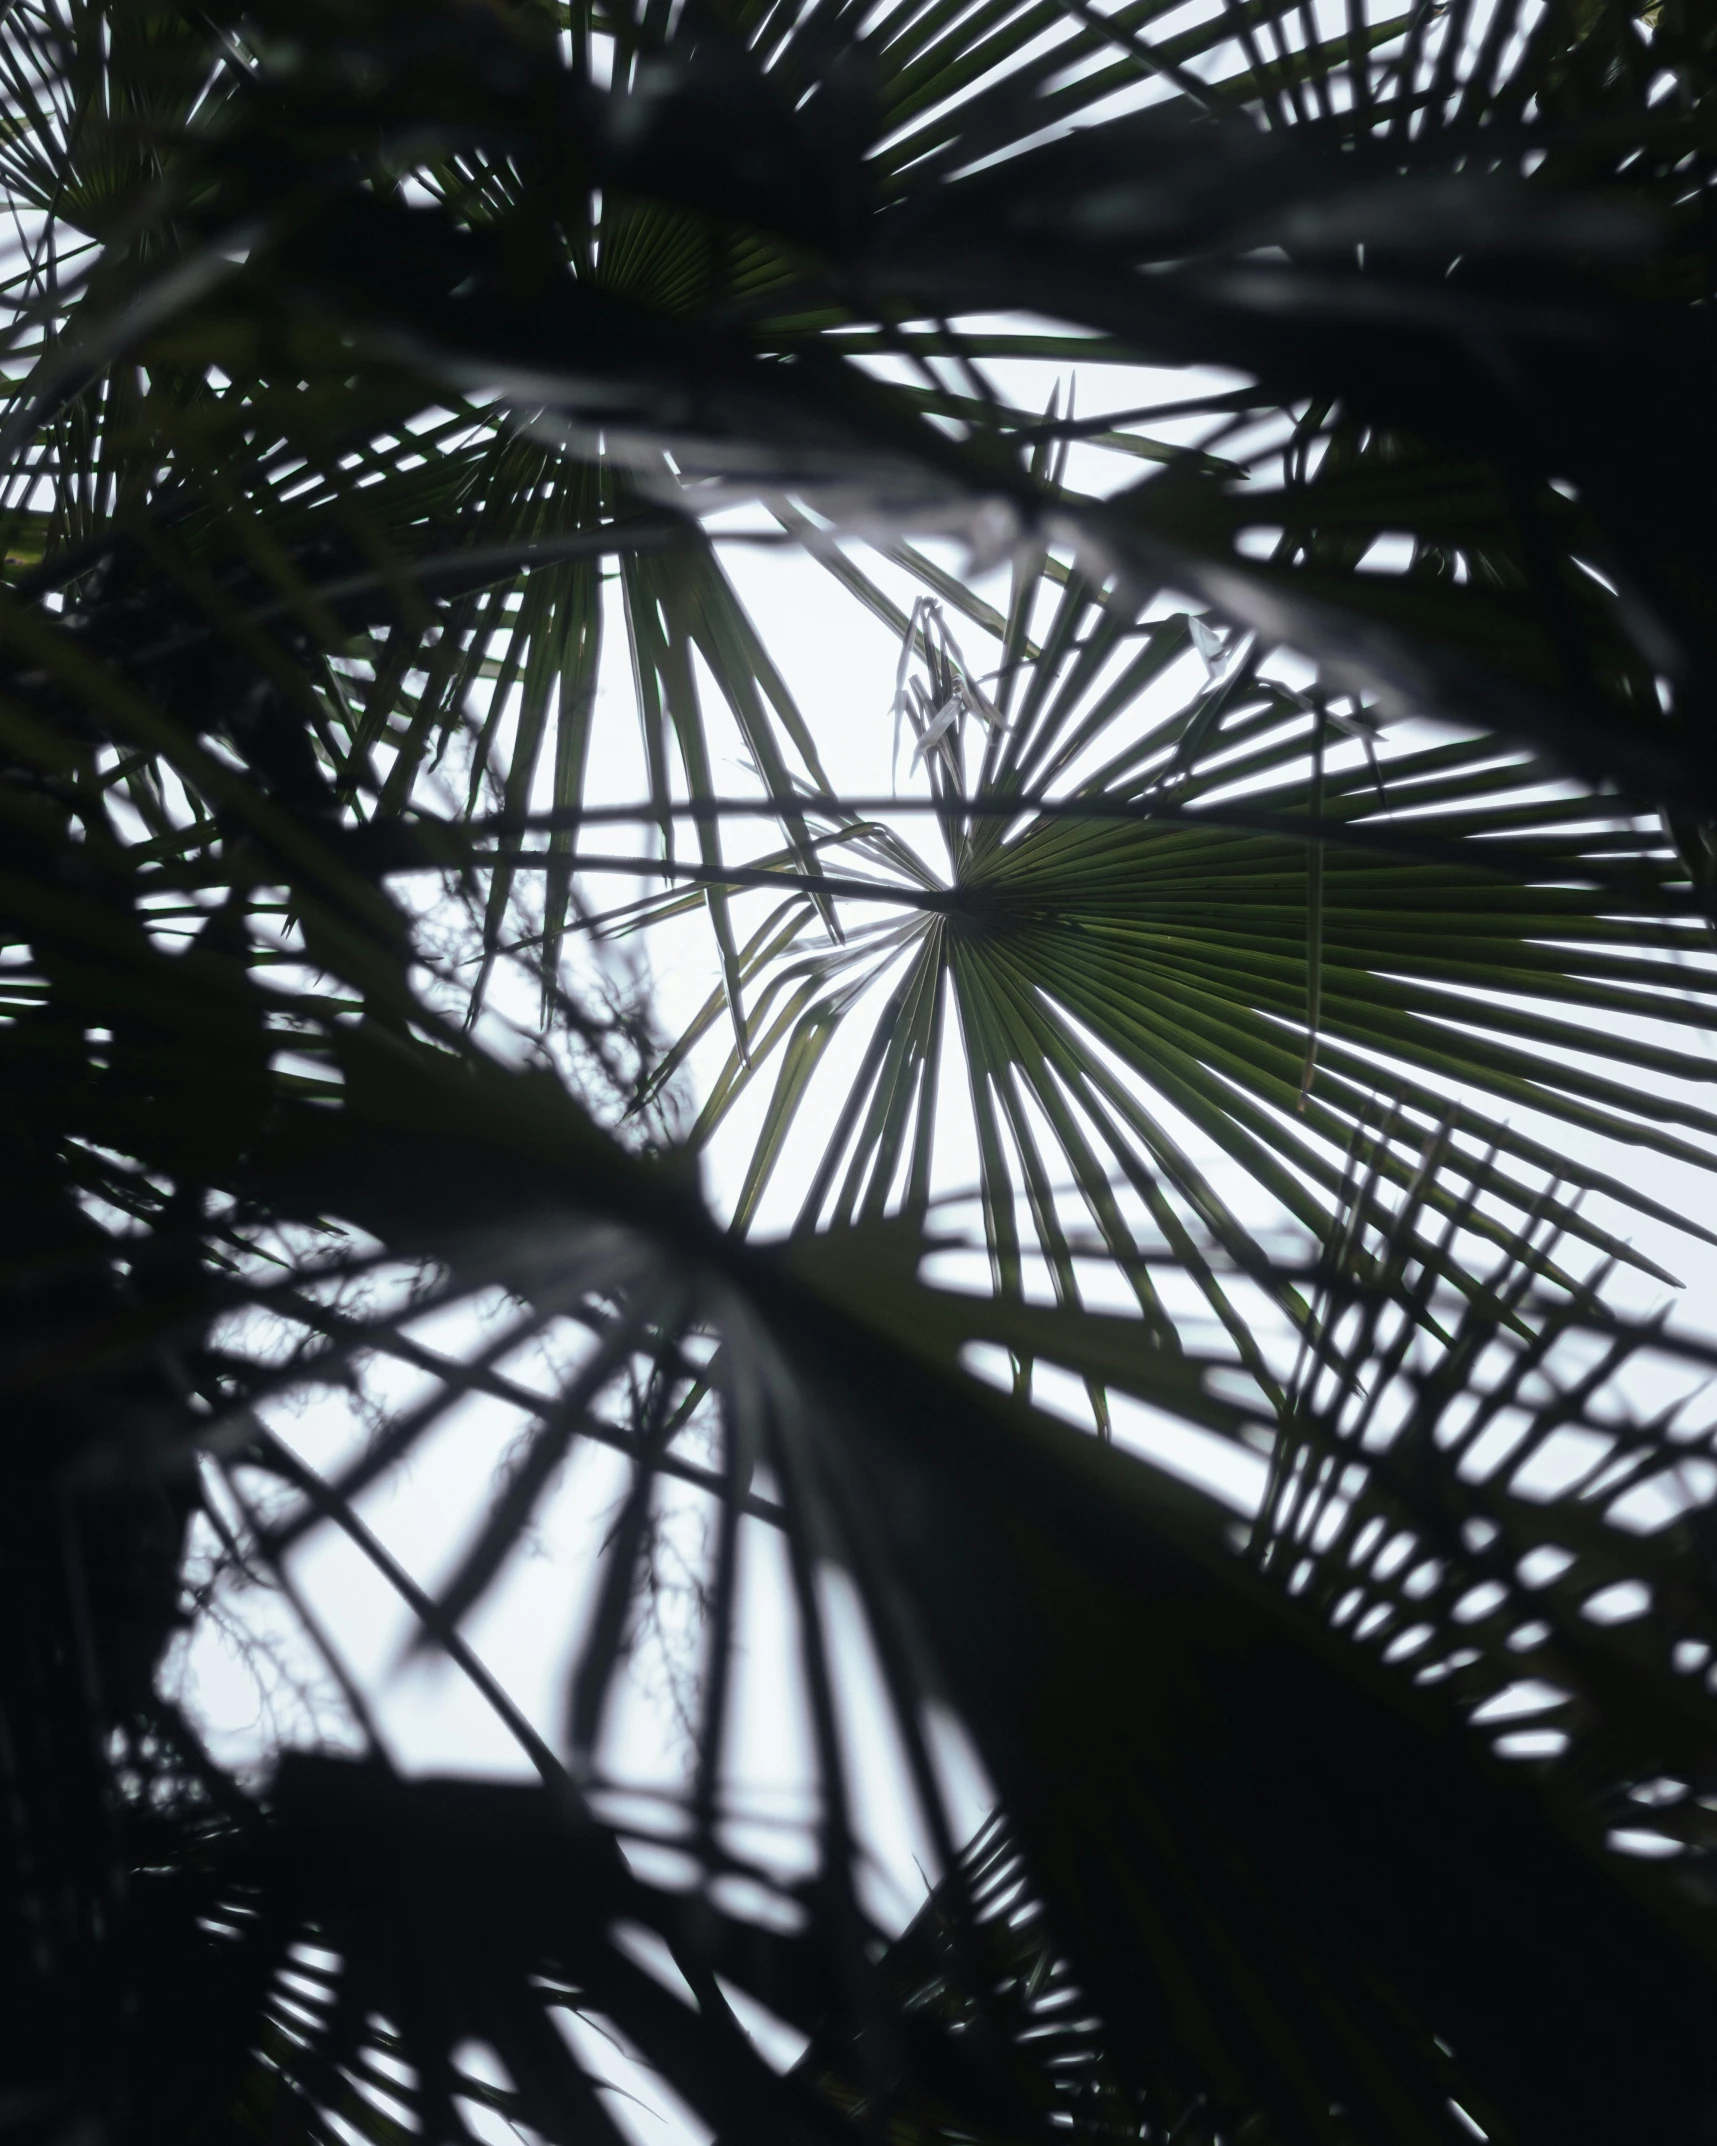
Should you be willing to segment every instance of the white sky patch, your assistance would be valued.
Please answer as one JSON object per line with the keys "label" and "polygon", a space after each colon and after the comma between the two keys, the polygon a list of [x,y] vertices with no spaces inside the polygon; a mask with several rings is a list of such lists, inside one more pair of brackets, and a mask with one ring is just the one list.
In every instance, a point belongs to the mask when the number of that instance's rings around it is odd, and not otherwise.
{"label": "white sky patch", "polygon": [[559,2008],[552,2015],[578,2061],[603,2094],[613,2121],[633,2146],[708,2146],[716,2133],[637,2052],[608,2019],[597,2019]]}

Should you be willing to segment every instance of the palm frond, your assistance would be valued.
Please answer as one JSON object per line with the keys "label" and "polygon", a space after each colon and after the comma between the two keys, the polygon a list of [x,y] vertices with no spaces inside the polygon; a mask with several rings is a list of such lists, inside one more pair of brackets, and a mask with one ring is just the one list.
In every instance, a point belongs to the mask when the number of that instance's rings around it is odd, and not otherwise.
{"label": "palm frond", "polygon": [[[1577,1211],[1581,1188],[1644,1199],[1508,1129],[1509,1108],[1703,1162],[1710,1115],[1649,1084],[1705,1077],[1703,1060],[1596,1024],[1704,1020],[1710,807],[1708,555],[1682,536],[1709,490],[1704,30],[1676,7],[1313,14],[1246,0],[1190,26],[1160,5],[586,10],[312,2],[199,12],[30,0],[7,17],[0,160],[23,229],[10,281],[0,656],[2,1376],[17,1450],[0,1542],[8,1869],[0,1900],[8,2116],[46,2136],[460,2137],[467,2103],[567,2140],[616,2130],[585,2030],[602,2020],[716,2133],[1368,2141],[1696,2139],[1712,2106],[1710,1428],[1691,1399],[1700,1346],[1606,1312],[1583,1265],[1628,1253]],[[627,812],[713,920],[738,1045],[705,1122],[780,1061],[741,1215],[777,1170],[838,1022],[884,999],[793,1238],[766,1248],[716,1222],[681,1155],[615,1139],[575,1100],[578,1052],[636,1095],[635,1029],[565,989],[556,966],[585,907],[589,717],[616,557],[652,794]],[[832,796],[804,719],[739,605],[704,517],[758,498],[901,631],[921,808]],[[155,1688],[195,1524],[322,1640],[364,1758],[288,1757],[265,1785],[225,1776]],[[291,1557],[337,1529],[514,1731],[533,1787],[403,1779]],[[469,1636],[570,1457],[591,1447],[624,1471],[553,1721],[532,1721]],[[783,1573],[815,1787],[797,1871],[755,1854],[727,1794],[743,1566],[765,1541]],[[708,1520],[681,1778],[646,1825],[613,1743],[671,1491]],[[515,1461],[439,1578],[390,1550],[363,1507],[475,1395],[523,1415]],[[899,1937],[870,1899],[841,1622],[861,1634],[933,1866],[934,1911]],[[958,1035],[968,1074],[990,1290],[928,1287],[935,1105]],[[1228,366],[1242,384],[1190,395],[1204,435],[996,385],[1018,361]],[[388,1356],[420,1381],[336,1466],[316,1468],[283,1429],[282,1399],[362,1382]],[[544,1028],[490,1051],[473,1018],[537,880]],[[1277,1259],[1184,1152],[1171,1107],[1278,1196],[1322,1251]],[[1263,1479],[1249,1516],[1133,1450],[1155,1423]],[[938,1750],[948,1720],[974,1749],[999,1815],[966,1853]],[[716,791],[702,694],[726,700],[757,774],[732,814]],[[950,531],[1015,574],[989,607],[913,542]],[[909,611],[832,542],[856,531],[932,592]],[[1105,1442],[1031,1405],[1040,1366],[1081,1384]],[[1102,495],[1069,475],[1088,441],[1149,474]],[[744,2030],[751,2005],[811,2044],[783,2076]],[[1095,1254],[1128,1279],[1137,1314],[1090,1309],[1081,1270]],[[1221,1331],[1183,1332],[1168,1279],[1198,1287]],[[762,859],[729,853],[739,807],[777,829]],[[546,1387],[518,1359],[552,1328],[567,1350]],[[457,929],[407,908],[407,874],[441,889]],[[1156,688],[1181,658],[1207,677],[1165,715]],[[1270,672],[1284,646],[1321,666],[1304,694]],[[1372,732],[1429,715],[1456,739]]]}
{"label": "palm frond", "polygon": [[[1699,1052],[1632,1040],[1645,1019],[1702,1027],[1704,921],[1688,901],[1682,863],[1659,829],[1543,783],[1489,740],[1374,743],[1367,713],[1284,687],[1247,649],[1222,649],[1203,621],[1178,614],[1125,638],[1097,592],[1075,578],[1056,596],[1039,657],[1003,663],[1003,721],[965,712],[964,687],[935,652],[902,695],[930,772],[917,817],[861,818],[831,799],[824,827],[856,865],[827,882],[846,924],[834,939],[786,853],[759,859],[743,883],[772,904],[741,959],[752,1010],[749,1063],[736,1051],[712,1081],[695,1137],[709,1139],[772,1060],[775,1083],[736,1213],[749,1223],[806,1105],[830,1034],[869,997],[876,1026],[816,1167],[801,1172],[798,1228],[924,1205],[930,1186],[944,1023],[957,1019],[980,1136],[979,1174],[998,1286],[1018,1290],[1015,1207],[1025,1203],[1063,1301],[1079,1301],[1065,1240],[1068,1196],[1153,1312],[1141,1222],[1183,1255],[1190,1223],[1244,1259],[1250,1235],[1175,1133],[1178,1114],[1320,1236],[1338,1200],[1345,1153],[1356,1136],[1397,1188],[1415,1177],[1419,1144],[1460,1093],[1459,1124],[1487,1191],[1476,1229],[1506,1238],[1496,1201],[1525,1212],[1547,1169],[1575,1188],[1651,1205],[1595,1163],[1570,1163],[1507,1116],[1517,1109],[1698,1164],[1713,1124],[1694,1102],[1669,1103],[1647,1082],[1707,1079]],[[1181,704],[1143,697],[1202,633],[1210,676]],[[1559,1196],[1553,1213],[1570,1238],[1622,1259],[1638,1257]],[[669,1075],[709,1032],[724,1001],[715,995],[664,1064]],[[1373,1101],[1381,1088],[1411,1114],[1380,1141]],[[1597,1073],[1578,1058],[1600,1031],[1617,1074]]]}

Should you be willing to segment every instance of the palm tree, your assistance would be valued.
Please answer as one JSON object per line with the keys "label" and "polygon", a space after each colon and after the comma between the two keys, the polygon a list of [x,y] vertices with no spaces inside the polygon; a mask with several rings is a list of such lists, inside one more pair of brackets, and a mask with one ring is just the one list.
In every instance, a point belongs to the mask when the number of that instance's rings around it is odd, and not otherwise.
{"label": "palm tree", "polygon": [[[1698,1410],[1707,1345],[1614,1308],[1610,1264],[1642,1259],[1579,1196],[1668,1213],[1578,1150],[1581,1132],[1704,1164],[1706,1060],[1639,1024],[1705,1025],[1711,885],[1709,25],[1687,6],[1223,4],[603,7],[22,0],[6,17],[3,157],[15,222],[3,500],[4,1338],[14,1448],[0,1543],[4,2122],[40,2138],[458,2138],[487,2112],[560,2140],[619,2128],[568,2021],[604,2020],[716,2134],[1218,2140],[1703,2139],[1713,2119],[1711,1434]],[[341,1676],[289,1552],[328,1528],[356,1543],[517,1734],[537,1785],[409,1778],[374,1733],[362,1758],[288,1752],[260,1783],[219,1767],[160,1682],[196,1542],[282,1588]],[[906,795],[843,796],[703,522],[743,498],[898,635]],[[571,1454],[594,1445],[627,1470],[554,1736],[523,1716],[465,1636]],[[604,1743],[649,1592],[667,1485],[708,1516],[684,1784],[658,1830],[693,1882],[651,1884]],[[773,1869],[733,1827],[725,1774],[746,1561],[765,1538],[787,1574],[819,1793],[809,1871]],[[435,1592],[395,1562],[361,1504],[471,1394],[522,1408],[528,1431]],[[863,1889],[834,1584],[859,1612],[936,1871],[919,1918],[884,1930]],[[663,887],[621,917],[592,912],[610,841],[586,783],[606,623],[623,619],[649,783],[624,861]],[[673,1050],[581,957],[592,936],[698,910],[720,983]],[[1253,1518],[1045,1411],[1044,1371],[1072,1374],[1102,1434],[1125,1401],[1255,1459]],[[712,1216],[658,1106],[703,1036],[729,1036],[689,1145],[769,1082],[732,1226]],[[421,1383],[337,1469],[312,1469],[270,1410],[395,1358]],[[1058,369],[1220,366],[1237,382],[1090,418],[1001,391],[1017,359]],[[939,1103],[970,1113],[988,1290],[936,1288]],[[818,1086],[833,1126],[783,1243],[747,1232]],[[963,1841],[944,1765],[947,1722],[974,1747],[997,1810]],[[1210,1180],[1186,1124],[1296,1225],[1288,1250]],[[923,548],[950,534],[1012,575],[999,608]],[[501,1302],[498,1335],[438,1350],[422,1317]],[[487,1001],[523,968],[541,1018],[506,1044]],[[718,782],[712,690],[740,733],[754,780]],[[570,1335],[552,1392],[519,1380],[520,1349]],[[760,2005],[805,2045],[784,2067],[746,2027]],[[828,1039],[849,1022],[867,1038],[845,1091]],[[1099,1268],[1132,1292],[1127,1314],[1093,1306]]]}

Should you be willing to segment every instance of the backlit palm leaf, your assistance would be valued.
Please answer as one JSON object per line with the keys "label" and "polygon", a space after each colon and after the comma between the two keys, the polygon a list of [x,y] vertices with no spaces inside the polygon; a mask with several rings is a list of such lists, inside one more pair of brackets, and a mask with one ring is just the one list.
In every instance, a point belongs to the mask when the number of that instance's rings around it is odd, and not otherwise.
{"label": "backlit palm leaf", "polygon": [[[1075,576],[1050,613],[1041,657],[1008,673],[995,726],[956,708],[947,678],[919,692],[939,843],[912,840],[925,821],[827,823],[841,846],[823,851],[847,929],[831,941],[787,857],[761,860],[753,884],[783,886],[742,961],[752,1003],[750,1069],[734,1054],[712,1085],[697,1132],[707,1138],[773,1060],[770,1100],[737,1211],[753,1216],[839,1024],[868,996],[874,1031],[816,1167],[800,1177],[799,1228],[906,1208],[921,1213],[931,1191],[935,1118],[949,1025],[957,1020],[979,1137],[980,1183],[997,1286],[1017,1292],[1022,1205],[1064,1302],[1079,1300],[1067,1236],[1070,1200],[1163,1330],[1134,1216],[1184,1250],[1190,1222],[1246,1262],[1249,1234],[1176,1136],[1177,1117],[1214,1143],[1306,1225],[1323,1232],[1355,1137],[1397,1186],[1417,1174],[1417,1146],[1457,1083],[1475,1096],[1458,1117],[1490,1192],[1478,1229],[1506,1233],[1490,1202],[1527,1208],[1557,1153],[1508,1119],[1520,1106],[1696,1164],[1714,1121],[1695,1104],[1663,1102],[1618,1066],[1705,1083],[1700,1054],[1631,1040],[1625,1024],[1657,1017],[1700,1027],[1705,925],[1685,909],[1681,863],[1661,835],[1543,786],[1489,741],[1404,741],[1380,758],[1352,717],[1332,719],[1237,655],[1184,704],[1138,701],[1206,625],[1177,615],[1128,639]],[[1595,1166],[1561,1165],[1565,1180],[1664,1212]],[[1558,1199],[1553,1214],[1576,1237],[1625,1257],[1624,1249]],[[1595,1031],[1605,1032],[1617,1074],[1578,1064]],[[1379,1091],[1413,1113],[1380,1139]],[[687,1033],[682,1053],[716,1021],[719,996]]]}
{"label": "backlit palm leaf", "polygon": [[[1053,2138],[1070,2052],[1137,2136],[1353,2141],[1697,2139],[1711,2108],[1709,1429],[1681,1394],[1700,1353],[1615,1321],[1514,1218],[1604,1249],[1530,1144],[1485,1122],[1520,1103],[1692,1160],[1706,1115],[1623,1085],[1699,1072],[1675,1047],[1592,1042],[1585,1018],[1692,1020],[1703,971],[1709,562],[1676,515],[1710,493],[1702,23],[1672,6],[1318,19],[1295,8],[924,8],[619,14],[300,1],[202,14],[41,4],[7,18],[5,169],[32,214],[12,340],[0,660],[5,1146],[0,1353],[15,1451],[0,1528],[8,1857],[0,1890],[6,2117],[49,2137],[459,2136],[464,2101],[567,2140],[615,2131],[578,2018],[607,2020],[719,2134]],[[780,1076],[758,1184],[849,1006],[893,994],[796,1238],[770,1251],[717,1226],[676,1161],[627,1153],[565,1091],[617,1034],[552,968],[589,857],[582,780],[612,555],[653,772],[638,826],[698,830],[662,867],[700,892],[723,942],[725,1011]],[[193,1519],[299,1601],[293,1546],[341,1530],[516,1730],[541,1786],[409,1782],[386,1762],[289,1761],[260,1796],[217,1769],[155,1687]],[[943,599],[910,630],[905,709],[929,810],[837,799],[693,516],[758,495],[796,532],[869,532]],[[734,1835],[722,1777],[743,1563],[765,1539],[781,1562],[815,1765],[808,1862],[784,1874]],[[469,1639],[568,1455],[601,1447],[625,1470],[554,1721],[528,1720]],[[686,1764],[653,1843],[612,1762],[625,1657],[646,1628],[670,1491],[710,1519]],[[836,1603],[869,1645],[944,1919],[891,1954],[867,1897]],[[426,1583],[383,1544],[364,1506],[475,1396],[521,1411],[523,1439],[448,1571]],[[935,1084],[957,1028],[973,1081],[995,1289],[965,1296],[921,1282]],[[1088,399],[1098,362],[1224,364],[1254,384],[1193,398],[1229,431],[1184,454]],[[1159,1092],[1279,1195],[1325,1252],[1271,1262],[1174,1145]],[[389,1355],[422,1381],[324,1474],[295,1449],[281,1401],[364,1383]],[[528,923],[557,1022],[500,1061],[465,1031],[471,991]],[[999,1357],[1081,1381],[1124,1443],[1195,1454],[1221,1500],[981,1383]],[[975,1746],[1016,1858],[1003,1936],[982,1847],[962,1860],[935,1746],[951,1718]],[[738,720],[774,853],[735,864],[713,791],[699,663]],[[941,529],[1015,565],[995,612],[905,541]],[[1514,1661],[1542,1666],[1566,1746],[1509,1747]],[[1074,489],[1060,445],[1089,436],[1152,473],[1112,498]],[[1081,365],[1078,401],[995,394],[985,369],[1022,356]],[[1519,740],[1634,795],[1523,797]],[[816,2042],[784,2081],[743,2032],[742,1994]],[[1354,728],[1432,713],[1506,741],[1388,739],[1374,770]],[[1165,716],[1140,690],[1187,647],[1220,678]],[[506,1330],[433,1347],[413,1317],[488,1302]],[[1158,1286],[1190,1273],[1229,1333],[1182,1334]],[[1071,2052],[1032,2015],[1044,1977],[1090,2006]],[[1094,1251],[1136,1285],[1137,1316],[1077,1302]],[[955,655],[945,611],[998,627],[1001,676]],[[1259,669],[1284,644],[1323,666],[1304,700]],[[1455,1080],[1493,1098],[1426,1147]],[[646,1847],[680,1851],[683,1893],[641,1881]],[[569,1353],[534,1387],[517,1354],[552,1331]],[[1399,575],[1364,565],[1388,533],[1411,538]],[[1026,1300],[1034,1236],[1060,1300]],[[1545,1477],[1564,1429],[1584,1472]]]}

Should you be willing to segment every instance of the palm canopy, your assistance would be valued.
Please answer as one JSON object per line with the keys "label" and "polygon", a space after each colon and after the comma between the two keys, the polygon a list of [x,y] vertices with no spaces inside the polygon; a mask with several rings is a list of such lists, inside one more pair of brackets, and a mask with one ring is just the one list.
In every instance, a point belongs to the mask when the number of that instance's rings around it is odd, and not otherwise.
{"label": "palm canopy", "polygon": [[[22,252],[5,431],[6,1372],[19,1428],[3,1699],[15,1777],[6,2060],[24,2120],[50,2133],[457,2135],[483,2094],[556,2137],[613,2125],[554,2017],[602,2017],[662,2068],[710,2128],[1215,2138],[1697,2138],[1711,2095],[1709,1429],[1684,1392],[1702,1353],[1609,1314],[1571,1266],[1614,1250],[1502,1119],[1525,1101],[1692,1163],[1710,1122],[1646,1081],[1699,1075],[1674,1045],[1615,1044],[1602,1071],[1569,1056],[1598,1018],[1699,1024],[1707,921],[1706,554],[1674,533],[1709,465],[1702,24],[1623,10],[18,8],[8,20],[4,156]],[[582,1003],[560,965],[580,917],[605,558],[616,560],[663,869],[696,885],[736,1051],[711,1118],[779,1053],[743,1210],[817,1070],[824,1037],[871,986],[887,993],[801,1233],[767,1250],[715,1225],[675,1155],[629,1153],[566,1091],[572,1047],[647,1095],[626,1023]],[[291,1590],[289,1550],[337,1526],[383,1569],[518,1731],[539,1790],[402,1780],[379,1740],[365,1764],[292,1763],[259,1795],[216,1769],[154,1683],[193,1512]],[[891,622],[929,811],[838,796],[698,517],[758,498]],[[604,1758],[665,1482],[707,1501],[709,1622],[675,1835],[690,1893],[645,1885]],[[722,1763],[742,1559],[760,1528],[790,1570],[819,1782],[811,1876],[757,1862],[728,1827]],[[568,1454],[602,1443],[629,1469],[549,1732],[523,1718],[464,1637]],[[847,1575],[939,1870],[934,1935],[890,1948],[860,1883],[827,1574]],[[460,1398],[499,1395],[530,1432],[451,1573],[434,1589],[400,1569],[360,1503]],[[976,1347],[1127,1395],[1268,1463],[1238,1542],[1231,1510],[1010,1397],[961,1368]],[[979,1131],[990,1291],[948,1294],[918,1279],[931,1105],[954,1007]],[[466,904],[484,978],[528,924],[546,1038],[530,1069],[480,1042],[403,888],[427,873]],[[1198,399],[1190,450],[1157,420],[1028,406],[999,367],[1222,363],[1246,384]],[[331,1480],[270,1426],[271,1399],[398,1352],[432,1383]],[[543,1393],[520,1383],[505,1347],[425,1351],[406,1309],[347,1297],[384,1262],[455,1305],[497,1289],[527,1336],[568,1322],[571,1370]],[[1023,1956],[937,1773],[936,1708],[951,1709],[993,1784],[1047,1934]],[[1314,1248],[1269,1258],[1175,1148],[1168,1105],[1274,1187]],[[836,544],[856,530],[997,644],[972,665]],[[1134,1283],[1142,1317],[1084,1307],[1056,1171],[1069,1167],[1097,1243]],[[1012,560],[1004,614],[904,545],[926,531]],[[756,769],[724,819],[700,676],[724,698]],[[1192,1272],[1227,1332],[1193,1347],[1159,1307],[1152,1271]],[[1236,1285],[1263,1283],[1300,1331],[1298,1367],[1265,1355]],[[761,2062],[731,1992],[813,2037],[785,2076]],[[1079,1991],[1098,2053],[1070,2074],[1043,1993]],[[1093,442],[1153,473],[1076,487],[1063,448]],[[1058,1287],[1020,1287],[1016,1191]],[[1368,746],[1376,723],[1440,715],[1463,735]],[[1209,675],[1179,704],[1148,697],[1189,645]],[[1410,537],[1405,571],[1367,569],[1379,535]]]}
{"label": "palm canopy", "polygon": [[[1546,1157],[1504,1119],[1523,1102],[1684,1159],[1705,1116],[1566,1066],[1586,1027],[1697,989],[1704,925],[1678,850],[1700,854],[1697,829],[1583,822],[1578,802],[1507,803],[1497,757],[1390,774],[1447,786],[1414,878],[1395,865],[1351,778],[1323,785],[1330,708],[1475,720],[1684,812],[1699,788],[1694,556],[1641,551],[1641,486],[1699,483],[1697,426],[1646,450],[1637,395],[1585,391],[1616,423],[1561,423],[1558,400],[1584,366],[1673,367],[1698,321],[1673,301],[1703,257],[1677,172],[1699,126],[1697,49],[1668,101],[1653,90],[1683,31],[1603,13],[1570,48],[1550,16],[1318,22],[1210,19],[1157,38],[1153,13],[903,10],[857,31],[841,14],[656,24],[522,10],[431,39],[408,9],[338,17],[252,15],[221,68],[176,16],[20,15],[12,65],[14,192],[45,220],[19,287],[21,469],[9,549],[44,596],[85,570],[111,524],[147,611],[167,579],[191,644],[236,606],[260,651],[288,620],[323,651],[305,708],[336,801],[429,858],[468,857],[483,880],[479,999],[502,947],[529,938],[552,979],[571,908],[605,618],[602,557],[616,560],[657,842],[710,917],[743,1076],[747,977],[766,991],[785,950],[736,923],[733,849],[700,682],[721,696],[780,831],[789,883],[826,879],[858,816],[808,819],[804,794],[829,792],[813,735],[694,518],[736,489],[776,501],[792,528],[952,529],[1021,558],[997,638],[1008,727],[975,777],[988,814],[1016,795],[1076,795],[1092,823],[1034,835],[986,816],[969,855],[924,858],[906,877],[974,885],[964,922],[921,933],[913,1016],[859,1118],[851,1197],[922,1196],[926,1174],[873,1168],[937,1085],[932,1031],[945,972],[975,1075],[991,1258],[1012,1273],[1015,1202],[1067,1286],[1042,1180],[1068,1176],[1091,1211],[1143,1180],[1212,1220],[1211,1194],[1139,1097],[1145,1082],[1306,1220],[1322,1219],[1378,1055],[1420,1108],[1390,1170],[1404,1184],[1429,1095],[1453,1076],[1488,1095],[1466,1126],[1511,1204]],[[1255,384],[1201,400],[1234,453],[1177,450],[1136,425],[1019,407],[990,375],[1024,350],[1086,372],[1123,359],[1238,364]],[[1320,661],[1317,707],[1300,711],[1239,664],[1150,755],[1130,733],[1142,692],[1186,641],[1184,620],[1135,636],[1140,607],[1164,584]],[[1117,840],[1186,893],[1208,884],[1212,937],[1162,963],[1091,925],[1049,860]],[[1030,871],[1038,908],[1082,953],[1079,1004],[1018,1006],[982,947],[1008,911],[1001,880]],[[1071,1017],[1121,1053],[1129,1079],[1116,1124],[1056,1095],[1053,1040]],[[478,852],[428,843],[421,775],[460,733],[478,692],[465,803],[491,820]],[[1211,820],[1216,770],[1268,783],[1278,850],[1151,824],[1171,805]],[[1436,989],[1466,985],[1544,1000],[1457,1044],[1435,1019]],[[1097,497],[1066,482],[1073,441],[1148,460],[1146,478]],[[1343,943],[1345,874],[1386,872],[1363,944]],[[142,223],[92,258],[129,186],[177,172]],[[824,1001],[810,998],[769,1130],[789,1118]],[[1070,325],[1031,336],[971,316],[1023,302]],[[1589,456],[1619,456],[1638,478],[1617,510]],[[1366,570],[1377,536],[1411,539],[1405,573]],[[1394,902],[1427,920],[1420,944],[1379,935]],[[1650,1070],[1704,1084],[1699,1059],[1667,1047]],[[811,887],[801,912],[839,931],[838,893]],[[838,571],[872,607],[895,608],[849,561]],[[1102,1213],[1096,1228],[1123,1263],[1137,1251]],[[1017,1125],[1022,1087],[1050,1126]],[[1304,822],[1340,820],[1307,855]],[[126,784],[152,810],[146,764]]]}

